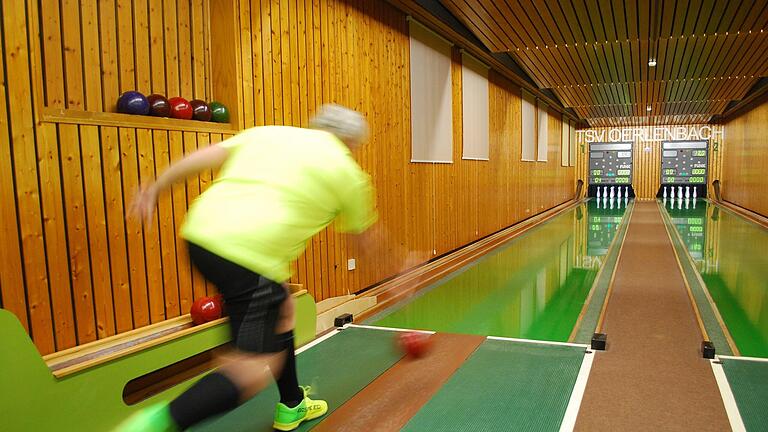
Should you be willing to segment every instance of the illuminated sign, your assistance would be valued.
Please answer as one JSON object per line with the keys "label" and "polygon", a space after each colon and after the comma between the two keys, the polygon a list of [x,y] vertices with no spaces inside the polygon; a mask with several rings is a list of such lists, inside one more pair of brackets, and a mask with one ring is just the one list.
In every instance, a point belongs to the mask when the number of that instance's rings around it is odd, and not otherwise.
{"label": "illuminated sign", "polygon": [[581,135],[583,139],[586,143],[599,142],[617,142],[648,141],[653,142],[679,140],[689,140],[693,141],[713,139],[722,139],[723,135],[722,130],[715,130],[709,125],[702,125],[693,127],[681,126],[663,126],[628,128],[592,129],[577,130],[576,132]]}

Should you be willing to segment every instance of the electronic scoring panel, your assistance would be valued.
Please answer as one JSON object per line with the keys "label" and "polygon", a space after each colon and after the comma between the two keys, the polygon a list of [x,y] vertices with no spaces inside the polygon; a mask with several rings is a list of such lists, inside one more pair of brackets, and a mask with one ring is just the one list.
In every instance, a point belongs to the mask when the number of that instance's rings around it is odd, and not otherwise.
{"label": "electronic scoring panel", "polygon": [[707,141],[664,141],[662,145],[661,185],[695,185],[706,184],[707,180]]}
{"label": "electronic scoring panel", "polygon": [[624,143],[591,143],[589,150],[589,185],[630,185],[632,181],[632,162],[633,158],[632,151],[632,143],[628,142]]}

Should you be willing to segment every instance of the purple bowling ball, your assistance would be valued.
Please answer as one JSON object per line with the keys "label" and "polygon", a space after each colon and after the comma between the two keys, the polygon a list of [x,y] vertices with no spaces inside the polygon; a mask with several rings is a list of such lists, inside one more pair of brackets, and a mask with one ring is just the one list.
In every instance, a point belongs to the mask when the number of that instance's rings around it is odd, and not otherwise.
{"label": "purple bowling ball", "polygon": [[150,106],[146,97],[138,91],[126,91],[120,95],[117,105],[118,112],[122,113],[138,115],[145,115],[149,113]]}

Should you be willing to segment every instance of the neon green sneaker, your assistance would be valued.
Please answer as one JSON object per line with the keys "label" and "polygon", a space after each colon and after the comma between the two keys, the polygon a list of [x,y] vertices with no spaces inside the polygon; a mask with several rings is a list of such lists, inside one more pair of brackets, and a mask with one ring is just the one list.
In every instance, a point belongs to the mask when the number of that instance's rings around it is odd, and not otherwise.
{"label": "neon green sneaker", "polygon": [[275,419],[273,425],[274,429],[282,431],[290,431],[296,429],[302,422],[318,418],[324,415],[327,411],[328,407],[327,402],[320,400],[313,400],[308,397],[311,389],[310,386],[302,387],[304,394],[304,398],[295,408],[290,408],[282,403],[278,403],[275,410]]}
{"label": "neon green sneaker", "polygon": [[170,411],[167,403],[160,403],[145,408],[135,413],[119,425],[114,431],[117,432],[177,432],[178,428],[170,415]]}

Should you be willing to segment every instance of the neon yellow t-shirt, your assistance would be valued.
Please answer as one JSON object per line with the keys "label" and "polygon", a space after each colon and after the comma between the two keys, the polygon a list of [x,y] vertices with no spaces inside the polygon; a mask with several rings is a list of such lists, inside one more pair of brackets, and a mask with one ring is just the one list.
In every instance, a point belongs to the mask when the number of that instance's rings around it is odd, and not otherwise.
{"label": "neon yellow t-shirt", "polygon": [[282,282],[290,277],[289,263],[300,255],[309,239],[337,218],[335,227],[338,231],[360,233],[375,222],[374,194],[370,178],[354,160],[347,146],[330,133],[317,130],[278,126],[267,126],[248,129],[218,145],[229,149],[229,155],[213,184],[191,204],[181,231],[182,237],[218,255],[275,281]]}

